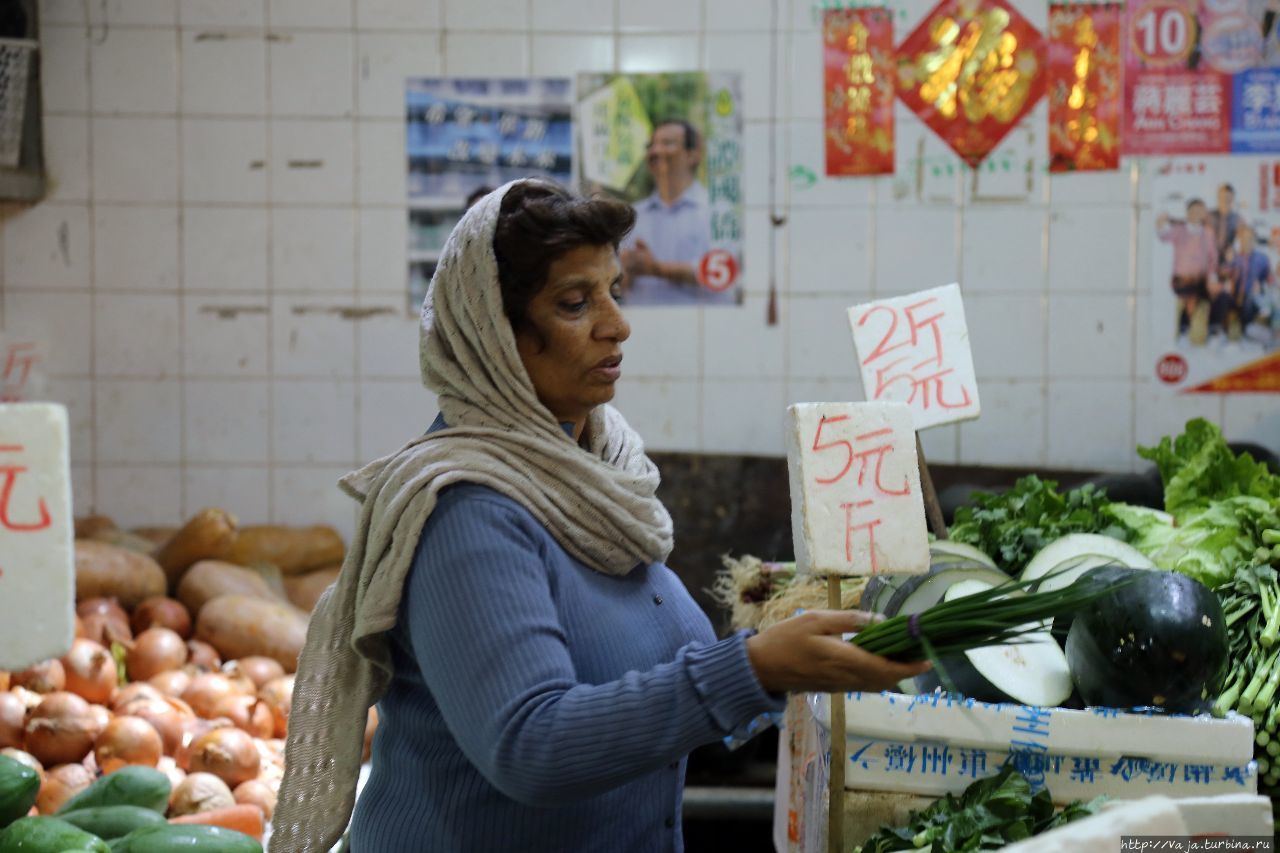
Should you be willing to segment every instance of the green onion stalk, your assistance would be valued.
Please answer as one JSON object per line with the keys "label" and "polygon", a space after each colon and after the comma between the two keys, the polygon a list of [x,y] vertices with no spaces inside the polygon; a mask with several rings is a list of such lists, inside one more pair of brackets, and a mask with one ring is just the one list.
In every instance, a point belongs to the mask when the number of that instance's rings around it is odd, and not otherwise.
{"label": "green onion stalk", "polygon": [[1009,581],[979,592],[939,603],[918,614],[894,616],[863,629],[852,638],[852,643],[870,652],[899,661],[927,660],[932,663],[944,687],[951,692],[956,692],[941,664],[940,659],[981,647],[1016,644],[1027,641],[1028,635],[1044,633],[1046,624],[1057,617],[1075,613],[1134,580],[1128,577],[1106,582],[1079,580],[1061,589],[1014,595],[1045,579],[1035,581]]}

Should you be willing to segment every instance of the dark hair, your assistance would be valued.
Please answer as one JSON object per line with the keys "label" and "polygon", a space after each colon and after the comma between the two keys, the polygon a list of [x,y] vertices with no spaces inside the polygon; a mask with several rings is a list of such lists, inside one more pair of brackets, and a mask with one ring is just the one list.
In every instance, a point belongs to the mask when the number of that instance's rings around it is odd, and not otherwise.
{"label": "dark hair", "polygon": [[1186,210],[1189,212],[1191,208],[1198,205],[1202,207],[1206,206],[1204,201],[1199,198],[1192,198],[1187,202],[1186,206]]}
{"label": "dark hair", "polygon": [[1223,183],[1219,188],[1220,190],[1223,189],[1227,190],[1234,197],[1236,193],[1232,184],[1228,183]]}
{"label": "dark hair", "polygon": [[655,132],[658,127],[670,125],[680,126],[684,131],[684,146],[686,150],[694,150],[698,148],[699,142],[699,134],[697,130],[689,121],[679,118],[668,118],[657,122],[654,126]]}
{"label": "dark hair", "polygon": [[467,209],[473,206],[479,200],[493,191],[491,187],[483,185],[473,190],[466,198],[465,205]]}
{"label": "dark hair", "polygon": [[603,197],[584,198],[576,197],[561,187],[545,182],[519,184],[509,189],[502,200],[493,243],[505,314],[516,331],[522,329],[527,321],[527,307],[532,298],[544,287],[551,264],[565,253],[581,246],[610,246],[615,249],[634,224],[635,212],[631,206],[623,202]]}

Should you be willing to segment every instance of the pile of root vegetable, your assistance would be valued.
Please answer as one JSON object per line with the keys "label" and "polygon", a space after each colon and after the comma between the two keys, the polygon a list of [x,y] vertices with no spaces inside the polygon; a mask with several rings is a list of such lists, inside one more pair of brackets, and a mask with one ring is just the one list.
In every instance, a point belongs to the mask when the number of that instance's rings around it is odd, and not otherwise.
{"label": "pile of root vegetable", "polygon": [[[104,516],[77,519],[75,549],[76,597],[75,640],[65,656],[37,663],[22,672],[0,672],[0,826],[0,848],[9,833],[18,832],[25,849],[42,849],[34,838],[50,831],[56,845],[64,822],[88,808],[126,807],[151,811],[167,827],[209,826],[242,833],[260,841],[272,815],[283,770],[283,753],[297,660],[305,639],[309,614],[320,594],[336,578],[345,550],[340,536],[331,527],[241,527],[223,510],[203,510],[180,529],[146,528],[123,532]],[[120,812],[92,825],[110,832],[156,831]],[[366,756],[377,715],[371,712],[366,731]],[[116,839],[98,836],[113,849],[131,849]],[[165,797],[157,797],[158,780],[164,780]]]}

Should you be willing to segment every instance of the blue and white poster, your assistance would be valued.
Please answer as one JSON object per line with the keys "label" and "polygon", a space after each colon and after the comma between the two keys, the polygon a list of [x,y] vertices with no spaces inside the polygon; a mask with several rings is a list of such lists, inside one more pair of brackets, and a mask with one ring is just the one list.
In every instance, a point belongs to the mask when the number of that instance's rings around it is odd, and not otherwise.
{"label": "blue and white poster", "polygon": [[568,79],[408,79],[406,83],[406,136],[408,215],[408,312],[415,315],[420,309],[446,239],[465,210],[486,193],[510,181],[526,177],[544,177],[569,187],[572,179],[572,82]]}

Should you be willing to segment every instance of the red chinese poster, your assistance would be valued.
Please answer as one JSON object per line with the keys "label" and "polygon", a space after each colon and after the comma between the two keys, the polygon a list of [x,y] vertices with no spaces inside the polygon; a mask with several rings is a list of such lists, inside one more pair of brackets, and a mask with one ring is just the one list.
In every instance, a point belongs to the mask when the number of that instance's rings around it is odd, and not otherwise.
{"label": "red chinese poster", "polygon": [[975,168],[1021,120],[1044,92],[1046,76],[1043,36],[1018,12],[1004,0],[942,0],[898,48],[898,96],[964,160]]}
{"label": "red chinese poster", "polygon": [[1226,153],[1230,150],[1232,77],[1206,63],[1200,42],[1196,0],[1138,0],[1127,7],[1125,27],[1125,118],[1123,130],[1123,152],[1130,154]]}
{"label": "red chinese poster", "polygon": [[894,170],[894,75],[891,13],[883,7],[826,10],[823,20],[826,175],[833,176],[891,174]]}
{"label": "red chinese poster", "polygon": [[1121,43],[1122,5],[1056,4],[1050,7],[1047,82],[1049,105],[1050,171],[1061,172],[1116,169],[1119,163],[1122,84]]}

